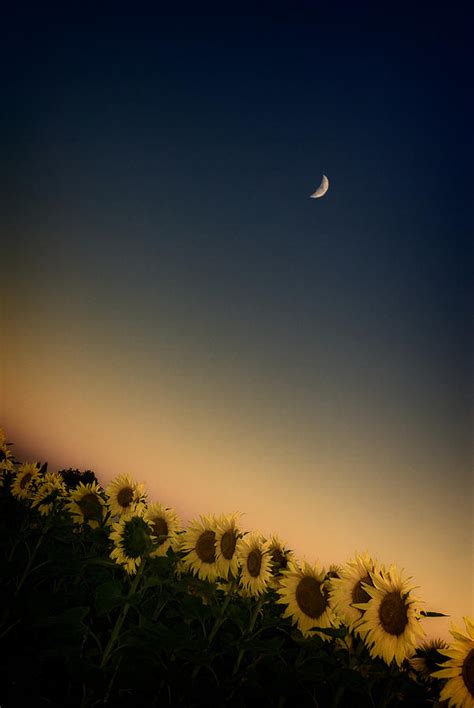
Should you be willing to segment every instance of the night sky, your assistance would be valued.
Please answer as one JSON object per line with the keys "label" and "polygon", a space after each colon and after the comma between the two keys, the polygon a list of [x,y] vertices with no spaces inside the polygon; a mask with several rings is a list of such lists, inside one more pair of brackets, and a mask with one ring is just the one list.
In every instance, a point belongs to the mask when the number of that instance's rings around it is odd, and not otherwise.
{"label": "night sky", "polygon": [[[151,11],[75,14],[44,9],[7,15],[2,31],[5,111],[2,121],[4,190],[3,307],[3,426],[22,459],[48,459],[51,467],[92,468],[104,483],[123,471],[147,483],[151,496],[177,509],[185,522],[201,513],[243,511],[248,528],[278,533],[307,561],[342,562],[366,548],[385,563],[396,562],[418,580],[428,608],[460,616],[473,613],[472,352],[472,116],[467,99],[471,66],[469,19],[452,5],[426,11],[353,8],[314,9],[314,2],[261,6],[260,15],[212,13],[167,15]],[[323,199],[309,199],[325,173],[331,185]],[[444,636],[448,621],[434,619],[432,627]]]}

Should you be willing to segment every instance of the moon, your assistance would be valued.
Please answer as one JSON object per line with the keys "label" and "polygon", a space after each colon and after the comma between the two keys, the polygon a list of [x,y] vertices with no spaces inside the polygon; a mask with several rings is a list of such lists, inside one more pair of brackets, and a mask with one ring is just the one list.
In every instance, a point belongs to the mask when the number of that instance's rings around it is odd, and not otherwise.
{"label": "moon", "polygon": [[319,198],[324,196],[328,190],[329,188],[329,181],[326,175],[323,174],[321,182],[319,186],[316,191],[312,194],[311,193],[310,198]]}

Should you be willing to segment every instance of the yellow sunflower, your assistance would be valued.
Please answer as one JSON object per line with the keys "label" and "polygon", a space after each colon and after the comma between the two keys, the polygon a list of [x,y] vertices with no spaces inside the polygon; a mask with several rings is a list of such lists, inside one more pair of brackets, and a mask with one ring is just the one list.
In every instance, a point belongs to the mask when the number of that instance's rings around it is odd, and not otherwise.
{"label": "yellow sunflower", "polygon": [[45,516],[51,513],[58,503],[66,497],[67,493],[66,486],[61,476],[56,473],[47,472],[39,486],[32,502],[32,507],[37,507],[41,514]]}
{"label": "yellow sunflower", "polygon": [[128,475],[120,475],[106,487],[106,493],[109,499],[108,503],[112,516],[119,515],[132,511],[137,504],[144,502],[146,494],[144,485],[133,481]]}
{"label": "yellow sunflower", "polygon": [[351,631],[360,634],[358,627],[363,617],[363,611],[353,605],[370,601],[370,595],[362,588],[362,582],[374,586],[370,576],[370,572],[377,572],[379,565],[365,552],[361,554],[356,554],[354,560],[348,562],[337,571],[337,576],[331,577],[329,585],[330,597],[330,605],[337,616],[341,618]]}
{"label": "yellow sunflower", "polygon": [[152,524],[153,534],[156,538],[156,548],[149,554],[153,557],[166,555],[169,548],[177,549],[179,542],[179,537],[180,523],[174,510],[165,507],[159,503],[155,502],[147,507],[144,513],[144,518]]}
{"label": "yellow sunflower", "polygon": [[269,539],[269,549],[271,557],[273,575],[278,576],[289,567],[289,563],[295,560],[294,554],[279,537],[278,535],[273,534]]}
{"label": "yellow sunflower", "polygon": [[283,571],[287,569],[291,563],[295,562],[294,554],[281,539],[277,534],[272,534],[268,540],[271,559],[272,578],[269,582],[269,586],[274,589],[279,588],[279,580]]}
{"label": "yellow sunflower", "polygon": [[424,679],[429,679],[434,671],[440,667],[438,666],[443,660],[442,651],[449,648],[448,644],[443,640],[439,639],[434,639],[424,643],[417,647],[415,655],[408,660],[410,666]]}
{"label": "yellow sunflower", "polygon": [[240,513],[234,513],[228,516],[223,515],[217,518],[216,523],[216,562],[219,576],[224,579],[231,577],[236,578],[238,574],[238,570],[239,566],[237,552],[237,541],[242,537],[242,533],[239,528],[238,523],[240,517]]}
{"label": "yellow sunflower", "polygon": [[95,482],[85,484],[80,481],[76,488],[70,492],[69,499],[67,506],[76,524],[82,524],[86,523],[93,528],[98,528],[103,521],[107,511],[106,503],[102,495],[102,488]]}
{"label": "yellow sunflower", "polygon": [[214,515],[206,516],[200,515],[200,521],[193,521],[186,530],[181,539],[180,548],[186,555],[182,559],[183,567],[187,570],[197,575],[201,578],[213,581],[218,577],[218,569],[216,561],[216,544],[217,520]]}
{"label": "yellow sunflower", "polygon": [[3,442],[0,442],[0,471],[1,473],[14,471],[14,456],[4,439]]}
{"label": "yellow sunflower", "polygon": [[23,463],[18,469],[11,489],[12,495],[19,499],[28,499],[36,492],[37,486],[41,479],[41,476],[39,472],[40,467],[40,463]]}
{"label": "yellow sunflower", "polygon": [[241,573],[239,583],[242,589],[241,594],[244,596],[258,596],[266,592],[272,577],[272,557],[270,553],[270,545],[261,534],[253,532],[238,540],[237,553],[239,564],[241,568]]}
{"label": "yellow sunflower", "polygon": [[143,558],[149,555],[153,548],[153,543],[157,541],[153,534],[153,530],[152,523],[145,519],[143,515],[144,511],[143,507],[136,507],[133,511],[123,513],[119,521],[113,524],[113,530],[109,535],[115,546],[109,555],[115,562],[123,567],[129,575],[134,575],[141,563]]}
{"label": "yellow sunflower", "polygon": [[373,585],[363,582],[360,587],[367,592],[370,597],[369,601],[365,603],[353,603],[356,608],[364,610],[364,614],[358,628],[363,635],[372,657],[380,657],[389,665],[394,658],[399,667],[406,658],[413,654],[418,639],[424,637],[424,631],[419,620],[421,616],[418,606],[423,602],[411,596],[411,592],[416,586],[409,586],[409,578],[404,579],[401,572],[393,565],[387,570],[381,569],[377,572],[369,572]]}
{"label": "yellow sunflower", "polygon": [[440,653],[449,658],[442,664],[442,668],[430,674],[435,678],[448,679],[442,689],[440,696],[441,700],[448,700],[448,707],[467,708],[474,708],[474,621],[472,617],[463,617],[466,630],[466,635],[455,625],[451,626],[450,632],[454,639],[448,649],[440,649]]}
{"label": "yellow sunflower", "polygon": [[329,603],[329,592],[325,583],[326,572],[316,564],[311,565],[304,560],[301,568],[293,563],[287,570],[283,571],[278,592],[280,596],[276,603],[288,606],[282,616],[291,618],[293,624],[296,624],[304,636],[310,636],[316,634],[325,640],[330,640],[329,635],[315,631],[314,627],[328,628],[338,626],[339,622]]}

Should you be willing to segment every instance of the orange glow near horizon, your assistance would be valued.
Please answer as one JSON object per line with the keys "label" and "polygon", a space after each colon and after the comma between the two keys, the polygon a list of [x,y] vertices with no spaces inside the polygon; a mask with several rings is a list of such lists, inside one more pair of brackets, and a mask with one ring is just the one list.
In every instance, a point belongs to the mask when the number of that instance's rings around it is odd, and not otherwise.
{"label": "orange glow near horizon", "polygon": [[[276,412],[236,388],[232,403],[215,394],[204,401],[199,386],[188,385],[186,399],[172,377],[149,376],[148,396],[133,387],[128,368],[110,370],[97,360],[83,361],[76,369],[69,358],[56,356],[54,368],[49,366],[48,348],[54,347],[50,338],[42,353],[37,347],[34,354],[23,345],[8,359],[6,404],[3,425],[19,459],[48,461],[50,469],[72,468],[93,469],[104,486],[119,474],[125,472],[146,483],[150,497],[175,508],[184,524],[200,514],[241,511],[244,529],[279,534],[300,558],[325,565],[344,562],[365,549],[385,565],[392,563],[405,569],[420,587],[417,595],[426,601],[425,609],[450,614],[450,619],[428,619],[423,623],[428,637],[450,638],[448,630],[451,618],[459,624],[463,615],[473,614],[472,581],[468,559],[471,520],[462,500],[463,490],[424,489],[416,482],[401,478],[400,463],[407,456],[404,450],[372,449],[362,436],[363,426],[360,420],[342,450],[301,436],[283,411]],[[383,467],[383,478],[377,473]]]}

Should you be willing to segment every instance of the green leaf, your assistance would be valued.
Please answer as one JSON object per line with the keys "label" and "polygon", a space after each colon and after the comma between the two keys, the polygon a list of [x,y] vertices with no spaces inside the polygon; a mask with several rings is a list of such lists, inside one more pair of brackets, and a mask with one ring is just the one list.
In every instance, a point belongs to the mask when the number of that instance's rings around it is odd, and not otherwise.
{"label": "green leaf", "polygon": [[322,628],[315,626],[316,627],[311,627],[311,631],[317,631],[332,637],[339,638],[344,638],[348,631],[346,626],[337,628],[332,627]]}
{"label": "green leaf", "polygon": [[426,611],[420,611],[420,614],[425,617],[449,617],[450,615],[445,614],[436,612]]}
{"label": "green leaf", "polygon": [[98,615],[101,616],[106,614],[115,608],[124,604],[126,599],[122,590],[122,584],[115,580],[111,580],[104,583],[97,588],[95,594],[95,607]]}

